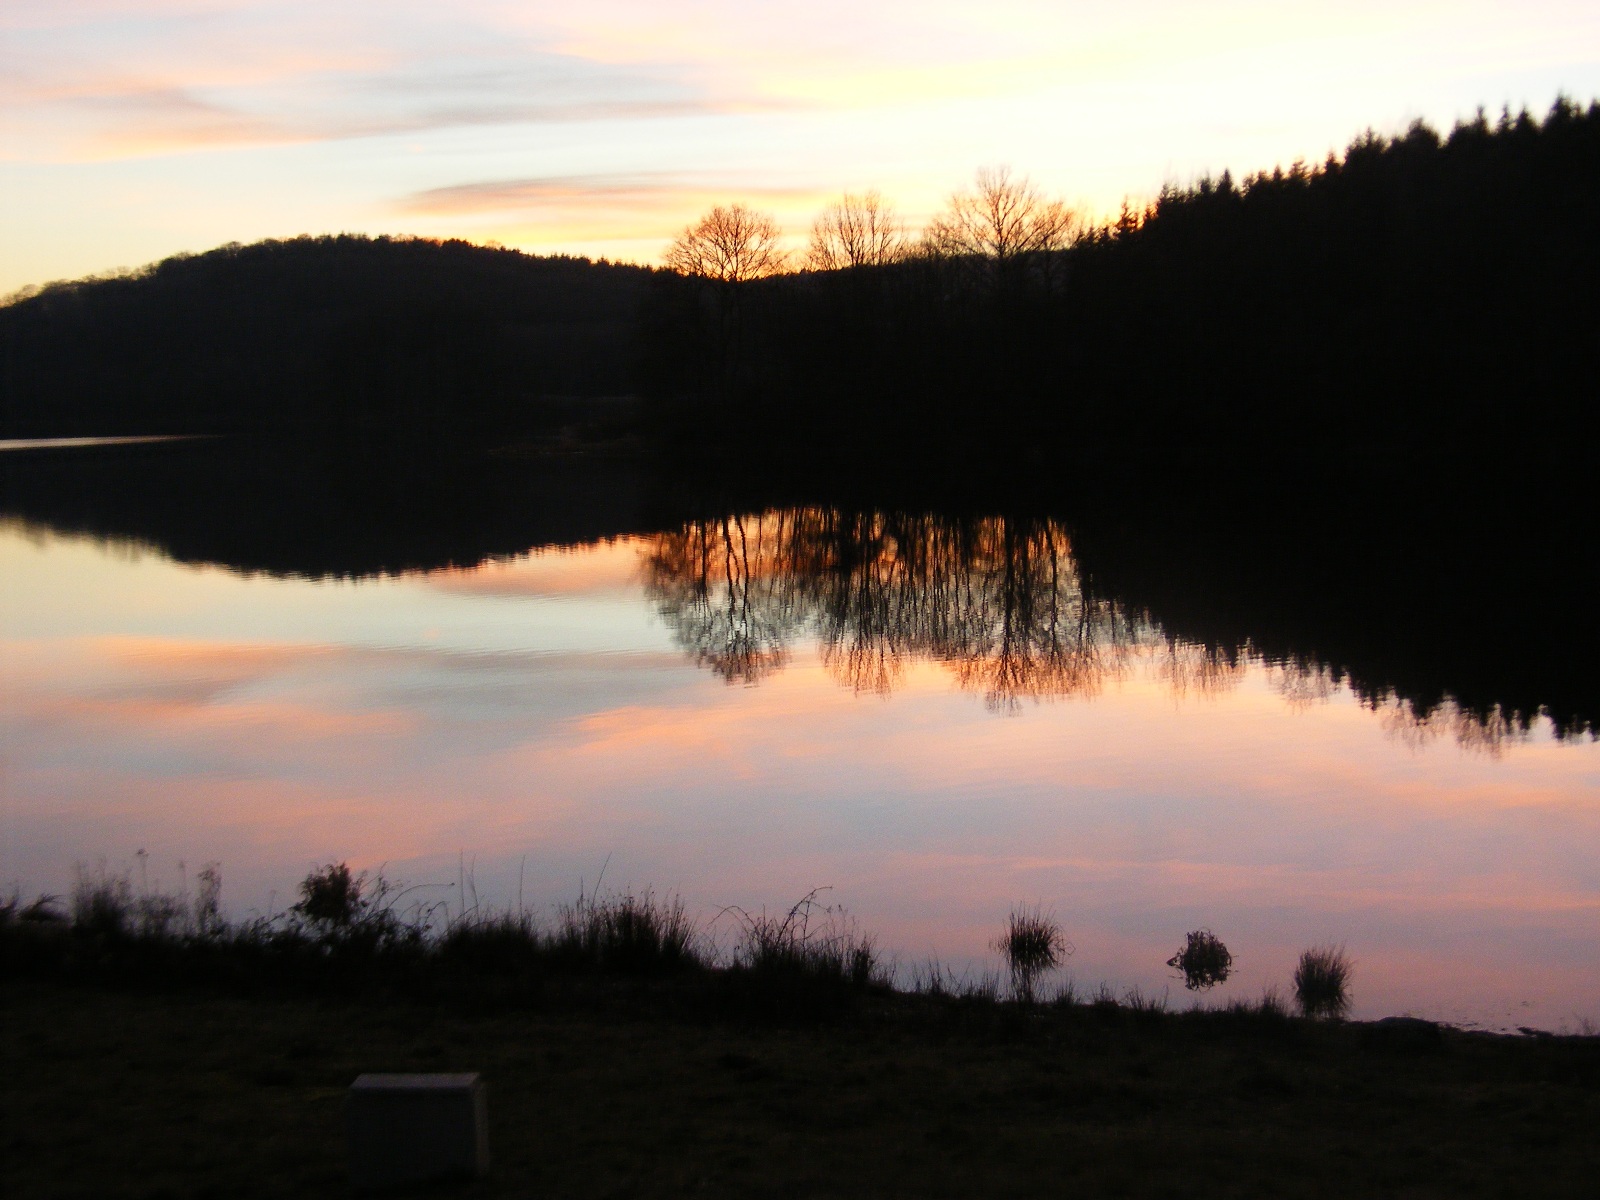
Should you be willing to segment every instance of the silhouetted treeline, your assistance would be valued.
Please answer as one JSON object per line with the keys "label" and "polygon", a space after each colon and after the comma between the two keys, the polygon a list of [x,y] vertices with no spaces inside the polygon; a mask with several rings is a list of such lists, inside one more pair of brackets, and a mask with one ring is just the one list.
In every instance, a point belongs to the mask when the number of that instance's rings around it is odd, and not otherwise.
{"label": "silhouetted treeline", "polygon": [[375,429],[402,430],[428,438],[549,432],[575,422],[631,424],[634,414],[620,399],[634,392],[636,313],[651,270],[566,257],[538,257],[458,242],[340,236],[261,243],[172,258],[132,275],[54,285],[0,308],[0,432],[11,436],[305,430],[358,434]]}
{"label": "silhouetted treeline", "polygon": [[1166,191],[1146,210],[1082,237],[1068,250],[1019,260],[1008,273],[982,262],[925,251],[888,266],[778,277],[730,287],[685,278],[660,289],[650,328],[652,375],[671,427],[689,443],[738,441],[772,454],[881,456],[954,449],[959,455],[1026,443],[1034,458],[1209,446],[1337,462],[1399,452],[1409,460],[1484,450],[1502,465],[1528,446],[1586,452],[1599,428],[1593,382],[1600,364],[1600,104],[1583,110],[1563,100],[1542,121],[1526,115],[1459,124],[1446,138],[1420,123],[1398,138],[1363,135],[1344,154],[1235,182],[1229,175]]}

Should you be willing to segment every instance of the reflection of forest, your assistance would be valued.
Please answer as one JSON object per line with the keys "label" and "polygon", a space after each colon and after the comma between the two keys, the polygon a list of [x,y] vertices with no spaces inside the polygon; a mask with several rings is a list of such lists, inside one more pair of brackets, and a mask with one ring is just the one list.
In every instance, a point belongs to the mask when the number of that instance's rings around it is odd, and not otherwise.
{"label": "reflection of forest", "polygon": [[[1152,621],[1084,588],[1065,527],[1047,518],[959,518],[932,514],[804,508],[692,521],[652,539],[645,560],[646,587],[680,644],[700,663],[730,682],[756,683],[787,663],[791,642],[807,633],[818,638],[822,661],[835,678],[858,692],[889,693],[914,660],[945,663],[961,688],[982,694],[992,710],[1013,711],[1023,699],[1090,696],[1139,670],[1164,683],[1177,696],[1212,696],[1231,691],[1258,657],[1249,646],[1203,646],[1171,638]],[[1392,735],[1417,744],[1447,734],[1464,745],[1493,751],[1528,734],[1528,721],[1499,711],[1473,715],[1448,701],[1424,713],[1392,695],[1374,703]],[[1342,681],[1320,662],[1288,661],[1267,665],[1272,685],[1293,707],[1324,702],[1337,691]]]}

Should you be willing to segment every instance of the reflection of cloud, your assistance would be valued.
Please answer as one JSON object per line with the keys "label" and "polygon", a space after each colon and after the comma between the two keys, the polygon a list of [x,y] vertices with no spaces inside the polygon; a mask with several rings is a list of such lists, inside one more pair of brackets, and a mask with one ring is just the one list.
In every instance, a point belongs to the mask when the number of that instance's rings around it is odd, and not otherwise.
{"label": "reflection of cloud", "polygon": [[629,537],[580,547],[539,551],[513,560],[487,562],[468,568],[454,568],[430,572],[425,578],[428,588],[450,594],[511,597],[590,597],[633,587],[639,573],[639,557],[649,543],[644,537]]}

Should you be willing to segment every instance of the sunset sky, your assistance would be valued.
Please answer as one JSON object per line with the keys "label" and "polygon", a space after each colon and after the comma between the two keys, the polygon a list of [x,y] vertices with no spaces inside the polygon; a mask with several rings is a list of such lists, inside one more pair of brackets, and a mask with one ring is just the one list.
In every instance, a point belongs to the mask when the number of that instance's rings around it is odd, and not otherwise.
{"label": "sunset sky", "polygon": [[1600,7],[1591,0],[1342,0],[1338,3],[1249,0],[1154,0],[1135,7],[1038,0],[762,3],[758,0],[589,0],[585,3],[386,0],[6,0],[0,18],[0,291],[148,262],[172,253],[304,232],[414,233],[653,262],[676,230],[712,202],[740,200],[771,210],[794,236],[837,191],[877,186],[915,226],[980,165],[1007,164],[1096,215],[1209,170],[1240,172],[1327,154],[1367,126],[1391,133],[1420,117],[1444,127],[1481,106],[1545,109],[1560,91],[1586,103],[1600,94]]}

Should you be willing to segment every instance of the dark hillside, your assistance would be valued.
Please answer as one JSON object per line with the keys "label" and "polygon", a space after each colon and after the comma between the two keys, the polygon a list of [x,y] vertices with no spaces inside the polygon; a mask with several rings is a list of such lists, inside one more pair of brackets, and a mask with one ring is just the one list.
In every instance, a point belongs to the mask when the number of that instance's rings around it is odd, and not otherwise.
{"label": "dark hillside", "polygon": [[130,276],[53,285],[0,309],[0,432],[11,435],[92,435],[302,429],[350,432],[401,427],[425,435],[544,431],[570,422],[575,400],[631,394],[635,316],[650,270],[565,257],[542,258],[458,242],[338,236],[229,246],[200,255],[171,258]]}

